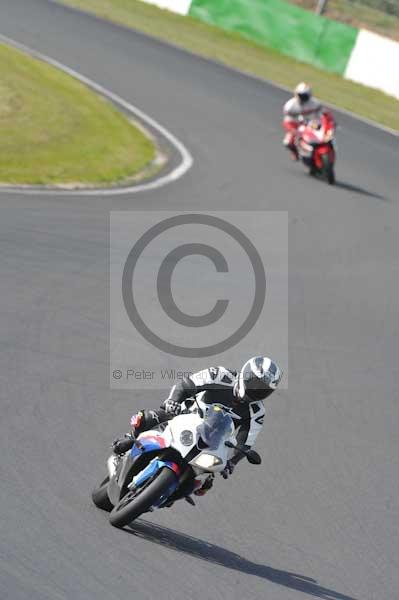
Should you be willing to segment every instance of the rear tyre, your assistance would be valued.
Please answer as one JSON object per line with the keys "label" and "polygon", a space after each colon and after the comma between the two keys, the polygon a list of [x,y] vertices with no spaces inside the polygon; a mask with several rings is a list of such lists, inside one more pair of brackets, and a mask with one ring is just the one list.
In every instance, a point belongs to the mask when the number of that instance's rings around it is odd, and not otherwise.
{"label": "rear tyre", "polygon": [[165,467],[160,470],[150,482],[137,490],[129,491],[114,508],[110,515],[110,522],[113,526],[121,528],[130,523],[142,514],[147,511],[158,501],[160,497],[166,493],[176,480],[176,474],[168,468]]}
{"label": "rear tyre", "polygon": [[107,476],[98,487],[93,490],[92,495],[92,499],[94,504],[99,508],[108,512],[112,512],[113,506],[108,497],[107,489],[109,481],[109,477]]}

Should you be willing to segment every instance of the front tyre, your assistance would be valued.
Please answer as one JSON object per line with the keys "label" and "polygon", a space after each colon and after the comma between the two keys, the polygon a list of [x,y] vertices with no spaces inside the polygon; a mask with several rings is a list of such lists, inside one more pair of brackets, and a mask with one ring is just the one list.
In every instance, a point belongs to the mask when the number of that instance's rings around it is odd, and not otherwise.
{"label": "front tyre", "polygon": [[107,491],[109,481],[109,477],[107,476],[98,487],[93,490],[92,495],[92,499],[94,504],[99,508],[108,512],[111,512],[113,508],[113,504],[110,502]]}
{"label": "front tyre", "polygon": [[334,166],[331,162],[329,157],[326,153],[322,155],[323,167],[323,171],[326,179],[329,185],[334,185],[335,183],[335,175]]}
{"label": "front tyre", "polygon": [[121,528],[130,523],[148,510],[172,487],[176,480],[176,474],[168,468],[165,467],[160,470],[150,482],[137,490],[133,490],[128,492],[113,509],[110,515],[110,522],[113,526]]}

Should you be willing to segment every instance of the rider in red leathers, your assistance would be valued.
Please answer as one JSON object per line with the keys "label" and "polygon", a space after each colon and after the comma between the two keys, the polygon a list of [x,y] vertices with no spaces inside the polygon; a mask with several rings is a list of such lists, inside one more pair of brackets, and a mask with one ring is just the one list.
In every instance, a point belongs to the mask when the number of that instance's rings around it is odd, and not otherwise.
{"label": "rider in red leathers", "polygon": [[323,111],[323,107],[321,103],[313,97],[311,88],[306,82],[301,82],[296,87],[294,93],[294,97],[287,101],[284,107],[284,115],[283,126],[286,133],[283,142],[284,146],[290,151],[292,160],[298,160],[298,153],[296,143],[297,130],[302,121],[320,118]]}

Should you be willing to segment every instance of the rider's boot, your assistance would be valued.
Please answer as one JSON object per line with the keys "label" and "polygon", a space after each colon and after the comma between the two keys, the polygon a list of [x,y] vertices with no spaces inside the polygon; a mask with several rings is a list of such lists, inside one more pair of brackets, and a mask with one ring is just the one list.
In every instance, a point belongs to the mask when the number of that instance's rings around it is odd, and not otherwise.
{"label": "rider's boot", "polygon": [[133,446],[135,441],[135,437],[133,435],[129,434],[125,434],[125,438],[118,439],[113,442],[112,447],[113,452],[117,455],[121,455],[129,451]]}
{"label": "rider's boot", "polygon": [[206,494],[213,486],[214,480],[214,475],[212,474],[211,473],[200,487],[194,490],[193,494],[197,496],[202,496]]}
{"label": "rider's boot", "polygon": [[287,147],[290,152],[290,154],[291,160],[296,161],[300,160],[299,159],[299,156],[298,151],[295,145],[293,144],[289,146],[287,146]]}
{"label": "rider's boot", "polygon": [[295,161],[299,160],[299,157],[295,141],[296,141],[295,135],[294,133],[290,131],[291,132],[287,132],[283,140],[283,144],[286,149],[290,152],[290,156],[293,161]]}

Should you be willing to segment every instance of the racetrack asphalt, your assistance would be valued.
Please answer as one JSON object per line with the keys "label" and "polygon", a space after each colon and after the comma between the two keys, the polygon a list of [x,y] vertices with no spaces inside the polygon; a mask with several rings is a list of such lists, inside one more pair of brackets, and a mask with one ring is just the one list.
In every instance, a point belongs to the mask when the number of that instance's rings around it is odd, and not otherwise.
{"label": "racetrack asphalt", "polygon": [[[35,196],[0,193],[0,302],[1,476],[0,595],[3,600],[163,598],[171,599],[364,600],[395,600],[399,586],[399,472],[398,365],[398,138],[344,115],[340,115],[338,185],[334,188],[309,178],[298,165],[290,164],[281,146],[280,111],[287,94],[271,86],[167,46],[142,35],[44,0],[2,0],[0,32],[70,66],[145,110],[182,140],[194,157],[194,167],[180,180],[159,190],[117,197]],[[108,444],[121,431],[126,430],[129,414],[140,407],[158,405],[153,393],[109,390],[108,288],[109,282],[109,210],[165,209],[178,210],[272,209],[289,211],[289,389],[273,396],[257,448],[264,458],[261,467],[239,466],[229,482],[218,481],[211,493],[193,508],[184,503],[145,518],[131,530],[119,531],[109,526],[106,515],[91,505],[90,488],[103,476]],[[244,342],[232,351],[233,364],[254,353]]]}

